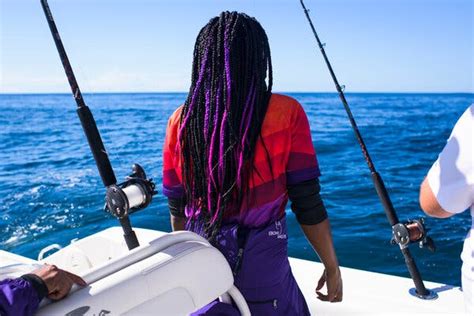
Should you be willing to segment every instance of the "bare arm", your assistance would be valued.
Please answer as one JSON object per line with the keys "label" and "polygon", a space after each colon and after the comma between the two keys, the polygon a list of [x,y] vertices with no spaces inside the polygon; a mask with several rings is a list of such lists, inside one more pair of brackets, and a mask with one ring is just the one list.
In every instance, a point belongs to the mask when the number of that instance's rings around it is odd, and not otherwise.
{"label": "bare arm", "polygon": [[330,226],[329,219],[327,219],[322,222],[318,224],[314,225],[301,225],[304,233],[310,243],[320,258],[325,267],[329,271],[333,271],[339,269],[339,266],[336,254],[334,249]]}
{"label": "bare arm", "polygon": [[74,274],[64,270],[62,270],[53,265],[47,264],[31,273],[35,275],[42,279],[48,290],[48,297],[53,300],[58,300],[64,298],[69,292],[73,284],[77,284],[81,286],[86,286],[87,284],[82,278]]}
{"label": "bare arm", "polygon": [[432,217],[441,218],[446,218],[450,217],[455,214],[448,212],[441,207],[434,194],[426,178],[425,178],[421,185],[420,190],[419,199],[420,205],[423,211],[428,215]]}
{"label": "bare arm", "polygon": [[[305,225],[301,224],[302,230],[310,243],[320,258],[325,267],[323,275],[319,281],[316,290],[319,299],[326,301],[337,302],[342,301],[343,292],[342,289],[342,280],[339,265],[333,244],[329,219],[325,219],[324,221],[315,225]],[[327,283],[328,292],[327,296],[318,291],[323,287],[324,283]]]}

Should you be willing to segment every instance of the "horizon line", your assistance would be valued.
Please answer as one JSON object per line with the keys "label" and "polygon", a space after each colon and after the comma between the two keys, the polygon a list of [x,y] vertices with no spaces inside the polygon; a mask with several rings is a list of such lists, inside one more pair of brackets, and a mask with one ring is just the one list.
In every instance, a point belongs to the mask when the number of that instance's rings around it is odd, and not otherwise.
{"label": "horizon line", "polygon": [[[474,91],[349,91],[345,91],[344,94],[474,94]],[[187,91],[96,91],[98,92],[90,91],[86,91],[81,94],[185,94],[190,93]],[[67,94],[71,94],[71,92],[33,92],[30,91],[26,92],[0,92],[0,95],[38,95],[55,94],[60,95]],[[285,93],[292,94],[296,93],[305,94],[338,94],[338,91],[274,91],[274,93]]]}

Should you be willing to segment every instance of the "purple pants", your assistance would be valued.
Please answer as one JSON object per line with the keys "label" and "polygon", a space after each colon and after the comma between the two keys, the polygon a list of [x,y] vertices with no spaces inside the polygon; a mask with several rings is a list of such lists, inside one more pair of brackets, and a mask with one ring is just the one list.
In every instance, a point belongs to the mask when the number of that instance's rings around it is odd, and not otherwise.
{"label": "purple pants", "polygon": [[[310,315],[308,307],[302,294],[292,274],[288,259],[287,248],[287,239],[286,218],[284,217],[264,227],[249,230],[247,236],[243,253],[239,268],[234,276],[236,287],[241,291],[247,302],[253,315]],[[238,259],[237,223],[228,225],[223,225],[216,239],[217,248],[224,254],[233,271],[236,267]],[[239,315],[238,309],[231,305],[214,301],[191,315]],[[192,229],[197,233],[201,233],[200,229]]]}

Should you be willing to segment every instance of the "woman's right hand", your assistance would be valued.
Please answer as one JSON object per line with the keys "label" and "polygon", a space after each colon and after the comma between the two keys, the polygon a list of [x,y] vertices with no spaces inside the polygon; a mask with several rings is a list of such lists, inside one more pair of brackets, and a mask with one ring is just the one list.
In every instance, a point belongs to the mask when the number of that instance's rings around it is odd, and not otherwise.
{"label": "woman's right hand", "polygon": [[[318,282],[316,289],[317,298],[322,301],[337,302],[341,302],[343,298],[343,284],[341,275],[339,267],[330,270],[326,269],[324,270],[322,275]],[[327,286],[327,294],[323,294],[323,293],[319,291],[323,288],[324,284],[328,285]]]}
{"label": "woman's right hand", "polygon": [[[316,290],[319,299],[323,301],[336,302],[342,301],[343,293],[342,279],[336,254],[334,249],[329,220],[327,218],[323,221],[314,225],[301,225],[304,233],[308,240],[316,251],[325,267],[325,269],[318,283]],[[326,283],[328,292],[324,294],[320,292],[324,285]]]}

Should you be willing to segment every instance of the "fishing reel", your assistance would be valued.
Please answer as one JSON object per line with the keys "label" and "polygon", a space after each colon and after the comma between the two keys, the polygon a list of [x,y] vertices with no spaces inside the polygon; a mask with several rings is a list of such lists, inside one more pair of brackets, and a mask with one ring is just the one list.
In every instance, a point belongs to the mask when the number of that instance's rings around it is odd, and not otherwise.
{"label": "fishing reel", "polygon": [[114,184],[107,187],[106,196],[106,204],[104,209],[117,218],[121,219],[139,210],[147,207],[151,203],[153,195],[158,194],[155,190],[155,185],[152,179],[147,179],[144,169],[138,164],[133,164],[132,169],[132,173],[127,177],[125,182],[118,184]]}
{"label": "fishing reel", "polygon": [[409,220],[405,223],[399,223],[392,226],[392,230],[393,236],[391,240],[392,245],[398,244],[402,249],[407,247],[411,243],[418,243],[420,248],[426,248],[432,252],[436,251],[436,247],[432,238],[428,236],[426,226],[425,228],[424,218],[421,218],[417,220]]}

